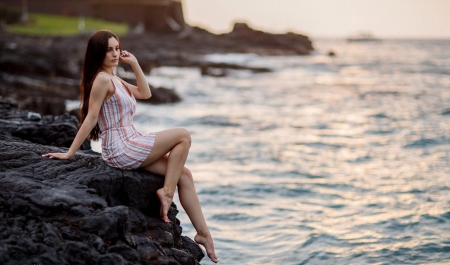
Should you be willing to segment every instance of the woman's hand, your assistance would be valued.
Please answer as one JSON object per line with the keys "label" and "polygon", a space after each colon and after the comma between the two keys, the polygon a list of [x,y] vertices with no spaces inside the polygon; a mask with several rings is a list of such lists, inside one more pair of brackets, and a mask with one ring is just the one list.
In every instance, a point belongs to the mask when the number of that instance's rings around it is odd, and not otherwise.
{"label": "woman's hand", "polygon": [[57,159],[66,160],[71,158],[73,156],[67,153],[48,153],[41,156],[46,157],[48,157],[52,159],[54,158]]}
{"label": "woman's hand", "polygon": [[137,63],[137,60],[135,56],[125,50],[124,49],[121,53],[119,58],[120,62],[122,62],[130,65],[134,63]]}

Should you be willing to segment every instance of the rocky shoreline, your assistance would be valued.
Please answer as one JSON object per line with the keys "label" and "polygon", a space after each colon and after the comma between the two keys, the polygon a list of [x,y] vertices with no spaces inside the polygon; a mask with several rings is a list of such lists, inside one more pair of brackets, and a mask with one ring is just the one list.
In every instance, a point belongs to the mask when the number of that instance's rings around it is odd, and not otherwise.
{"label": "rocky shoreline", "polygon": [[[170,225],[159,219],[160,204],[155,193],[163,184],[164,178],[144,171],[126,171],[107,166],[101,159],[101,155],[91,150],[87,141],[71,160],[53,160],[40,156],[44,153],[66,151],[78,131],[78,119],[66,112],[65,100],[78,100],[81,68],[86,44],[90,34],[71,37],[32,37],[0,33],[0,264],[97,264],[101,265],[168,264],[198,264],[204,255],[200,247],[190,238],[182,236],[175,203],[169,210]],[[213,53],[252,53],[266,55],[295,54],[304,56],[314,49],[307,36],[292,33],[284,34],[271,34],[251,29],[247,25],[238,23],[229,34],[216,35],[199,28],[190,28],[178,34],[157,34],[153,33],[123,36],[121,40],[124,48],[134,53],[145,72],[149,73],[156,66],[197,67],[202,75],[225,76],[228,69],[247,70],[257,73],[272,71],[270,69],[234,64],[206,62],[202,55]],[[182,100],[173,89],[151,87],[153,96],[148,103],[155,104],[175,103]],[[124,78],[130,69],[124,68]]]}
{"label": "rocky shoreline", "polygon": [[178,212],[175,203],[171,207],[169,213],[170,224],[164,223],[159,217],[160,204],[155,191],[163,186],[164,178],[144,171],[129,171],[117,169],[106,165],[99,154],[90,150],[79,151],[71,160],[53,160],[40,156],[48,152],[61,152],[68,148],[38,144],[33,142],[63,146],[68,145],[54,140],[72,140],[77,130],[77,119],[72,116],[41,116],[36,113],[16,109],[14,102],[1,100],[0,105],[0,264],[10,265],[21,264],[52,264],[56,265],[71,264],[127,265],[144,264],[198,264],[204,255],[200,247],[191,239],[182,235],[182,228],[176,216]]}
{"label": "rocky shoreline", "polygon": [[[8,34],[3,32],[0,36],[0,98],[12,97],[19,102],[19,108],[35,111],[43,114],[58,115],[65,113],[65,100],[78,100],[81,71],[86,44],[91,34],[86,34],[70,37],[37,37]],[[190,67],[198,68],[201,74],[220,77],[226,75],[228,69],[247,70],[257,73],[270,72],[272,69],[244,66],[246,65],[208,62],[203,59],[204,55],[214,53],[252,53],[262,55],[306,55],[313,51],[312,43],[307,36],[292,33],[282,34],[272,34],[252,29],[243,23],[236,23],[231,33],[217,35],[196,27],[188,27],[180,33],[164,34],[158,33],[131,34],[120,38],[124,48],[136,55],[144,72],[149,73],[153,68],[163,66]],[[148,102],[152,104],[176,103],[182,100],[173,89],[151,87],[153,96]],[[132,70],[125,65],[121,65],[125,73]]]}

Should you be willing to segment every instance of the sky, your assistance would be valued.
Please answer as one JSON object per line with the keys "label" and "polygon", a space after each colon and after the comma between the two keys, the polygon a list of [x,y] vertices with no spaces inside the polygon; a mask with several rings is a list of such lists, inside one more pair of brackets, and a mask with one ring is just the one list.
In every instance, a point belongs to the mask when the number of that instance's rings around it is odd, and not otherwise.
{"label": "sky", "polygon": [[223,33],[231,31],[234,22],[246,22],[253,28],[276,33],[282,33],[290,31],[307,35],[311,37],[346,37],[355,35],[362,31],[368,31],[377,37],[394,38],[450,38],[450,0],[182,0],[186,22],[191,25],[205,28],[216,33]]}

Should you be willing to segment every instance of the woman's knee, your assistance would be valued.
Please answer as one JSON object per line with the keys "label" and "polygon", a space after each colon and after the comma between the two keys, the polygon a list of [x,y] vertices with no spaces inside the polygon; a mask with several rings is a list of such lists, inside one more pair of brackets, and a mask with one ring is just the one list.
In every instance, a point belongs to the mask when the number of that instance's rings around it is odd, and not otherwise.
{"label": "woman's knee", "polygon": [[184,167],[182,170],[182,172],[179,180],[179,184],[184,185],[189,184],[193,184],[194,180],[193,181],[193,176],[191,172],[188,168]]}
{"label": "woman's knee", "polygon": [[191,136],[189,132],[189,131],[184,128],[179,128],[180,138],[181,138],[180,140],[184,143],[186,143],[190,148],[191,144]]}

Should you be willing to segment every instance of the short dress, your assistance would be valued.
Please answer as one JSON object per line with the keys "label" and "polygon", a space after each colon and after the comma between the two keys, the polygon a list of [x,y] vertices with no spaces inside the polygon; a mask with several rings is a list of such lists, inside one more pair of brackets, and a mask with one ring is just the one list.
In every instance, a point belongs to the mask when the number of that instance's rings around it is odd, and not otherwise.
{"label": "short dress", "polygon": [[104,100],[100,111],[98,123],[101,132],[102,146],[102,158],[110,166],[123,169],[135,169],[140,166],[150,153],[154,145],[156,137],[156,133],[151,133],[144,135],[137,131],[133,124],[133,119],[136,109],[136,99],[129,89],[117,78],[110,75],[115,91],[114,95],[111,98]]}

